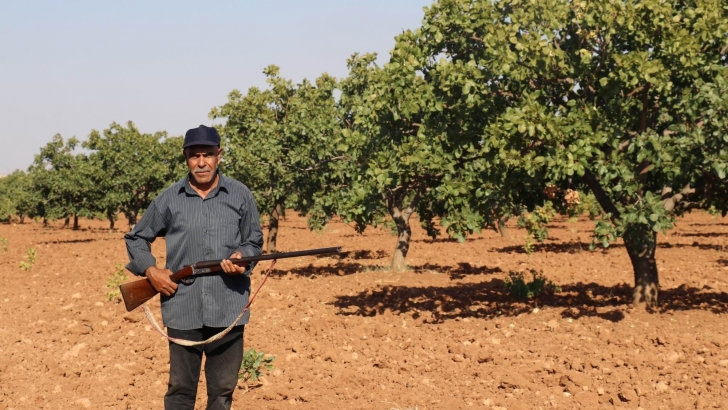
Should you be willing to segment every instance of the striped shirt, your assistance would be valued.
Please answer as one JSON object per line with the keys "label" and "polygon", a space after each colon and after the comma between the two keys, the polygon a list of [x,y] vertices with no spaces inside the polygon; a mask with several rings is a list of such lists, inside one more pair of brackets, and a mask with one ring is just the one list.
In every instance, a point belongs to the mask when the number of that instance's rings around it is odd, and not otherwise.
{"label": "striped shirt", "polygon": [[[244,184],[220,174],[219,183],[203,200],[189,185],[189,175],[165,190],[155,198],[132,231],[124,236],[130,261],[126,268],[137,275],[143,275],[147,268],[156,265],[156,260],[151,252],[151,243],[158,237],[166,237],[166,268],[175,271],[199,261],[226,259],[238,250],[245,256],[260,256],[263,240],[258,211],[252,194]],[[163,322],[167,327],[183,330],[198,329],[204,326],[215,327],[228,327],[247,303],[250,296],[250,267],[244,274],[232,276],[222,273],[197,276],[191,285],[179,284],[177,291],[171,296],[161,296]],[[249,311],[237,324],[246,324],[249,319]]]}

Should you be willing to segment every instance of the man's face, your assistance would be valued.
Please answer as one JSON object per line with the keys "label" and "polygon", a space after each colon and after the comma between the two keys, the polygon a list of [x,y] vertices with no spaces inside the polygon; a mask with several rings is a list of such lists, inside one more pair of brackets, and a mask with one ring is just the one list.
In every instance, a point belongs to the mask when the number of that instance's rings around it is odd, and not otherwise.
{"label": "man's face", "polygon": [[213,181],[215,177],[217,167],[219,163],[222,150],[217,146],[206,146],[197,145],[188,147],[184,151],[188,167],[193,178],[196,183],[202,185],[207,184]]}

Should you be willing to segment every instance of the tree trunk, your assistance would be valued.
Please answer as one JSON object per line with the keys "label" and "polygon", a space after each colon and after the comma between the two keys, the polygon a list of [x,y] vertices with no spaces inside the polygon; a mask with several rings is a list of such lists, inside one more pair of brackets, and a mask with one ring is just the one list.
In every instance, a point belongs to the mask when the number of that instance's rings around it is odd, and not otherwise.
{"label": "tree trunk", "polygon": [[656,307],[658,303],[659,284],[658,271],[655,256],[657,233],[651,232],[640,237],[639,233],[632,233],[624,236],[624,242],[632,264],[634,272],[635,284],[633,292],[633,304],[650,308]]}
{"label": "tree trunk", "polygon": [[20,224],[24,224],[24,220],[25,216],[21,214],[20,216],[19,214],[19,218]]}
{"label": "tree trunk", "polygon": [[[655,256],[657,234],[650,229],[643,230],[633,227],[624,234],[623,239],[633,267],[635,282],[633,293],[633,304],[650,308],[656,307],[658,302],[659,284],[658,273]],[[597,178],[589,169],[585,169],[583,179],[589,186],[603,210],[611,214],[611,220],[616,225],[621,215],[614,203],[603,189]]]}
{"label": "tree trunk", "polygon": [[501,237],[507,237],[507,233],[505,224],[509,218],[507,216],[500,213],[498,208],[491,208],[491,215],[495,222],[494,226],[494,230],[499,233]]}
{"label": "tree trunk", "polygon": [[507,237],[506,224],[506,220],[504,219],[499,219],[497,223],[498,231],[502,238],[503,237]]}
{"label": "tree trunk", "polygon": [[76,214],[74,214],[73,219],[74,220],[73,225],[73,230],[78,230],[79,228],[78,219],[78,215]]}
{"label": "tree trunk", "polygon": [[282,205],[277,202],[270,214],[269,221],[268,234],[266,244],[266,250],[268,254],[277,252],[277,235],[279,224],[279,219],[282,214]]}
{"label": "tree trunk", "polygon": [[133,230],[137,222],[137,212],[135,211],[131,211],[127,214],[126,215],[128,220],[129,226],[129,231]]}
{"label": "tree trunk", "polygon": [[68,217],[66,217],[64,223],[63,228],[68,228],[70,224],[70,218]]}
{"label": "tree trunk", "polygon": [[397,228],[398,234],[398,240],[394,252],[390,269],[394,271],[407,270],[406,257],[409,249],[411,236],[410,218],[414,211],[417,207],[420,199],[426,190],[425,184],[421,183],[410,188],[414,188],[414,195],[407,204],[406,198],[412,194],[412,190],[402,189],[397,193],[393,192],[383,195],[386,206]]}
{"label": "tree trunk", "polygon": [[109,221],[109,230],[112,231],[114,230],[115,223],[115,219],[113,214],[110,212],[106,214]]}
{"label": "tree trunk", "polygon": [[42,223],[44,228],[48,226],[47,218],[44,215],[43,220],[43,222]]}
{"label": "tree trunk", "polygon": [[402,271],[407,269],[406,260],[406,256],[409,250],[411,235],[411,229],[409,221],[412,212],[410,209],[403,212],[395,211],[395,215],[392,216],[397,227],[398,235],[397,243],[395,248],[391,265],[391,270],[396,271]]}

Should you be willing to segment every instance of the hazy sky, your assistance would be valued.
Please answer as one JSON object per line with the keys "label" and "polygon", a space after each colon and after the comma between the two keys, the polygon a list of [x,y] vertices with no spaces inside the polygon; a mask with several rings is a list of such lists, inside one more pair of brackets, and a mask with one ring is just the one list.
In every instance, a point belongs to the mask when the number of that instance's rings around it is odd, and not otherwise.
{"label": "hazy sky", "polygon": [[35,155],[56,133],[84,140],[92,129],[103,130],[113,121],[125,123],[131,119],[142,132],[168,131],[172,135],[182,135],[187,129],[209,123],[208,114],[212,107],[223,104],[230,90],[264,85],[263,68],[270,64],[279,65],[283,76],[299,81],[304,78],[312,79],[325,72],[340,78],[346,75],[346,60],[353,52],[379,52],[381,61],[386,61],[396,35],[405,30],[419,27],[423,14],[422,8],[432,0],[396,0],[264,1],[260,0],[216,1],[0,1],[0,175],[27,168]]}

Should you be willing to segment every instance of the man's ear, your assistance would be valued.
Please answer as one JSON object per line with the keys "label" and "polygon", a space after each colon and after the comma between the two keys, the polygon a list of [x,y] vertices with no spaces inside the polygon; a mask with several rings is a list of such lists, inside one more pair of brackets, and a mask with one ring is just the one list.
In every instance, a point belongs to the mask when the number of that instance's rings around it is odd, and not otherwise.
{"label": "man's ear", "polygon": [[187,148],[183,148],[183,155],[186,161],[188,158],[188,152]]}

